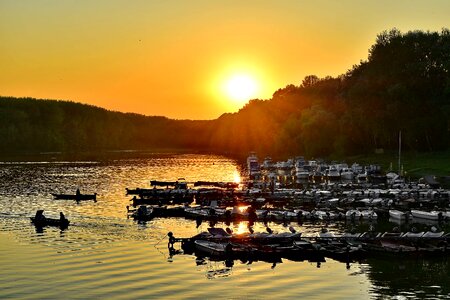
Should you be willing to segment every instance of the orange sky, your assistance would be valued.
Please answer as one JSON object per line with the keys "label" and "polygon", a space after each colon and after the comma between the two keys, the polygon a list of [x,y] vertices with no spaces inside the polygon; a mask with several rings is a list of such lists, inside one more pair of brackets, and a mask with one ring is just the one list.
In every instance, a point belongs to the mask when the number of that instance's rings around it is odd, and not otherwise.
{"label": "orange sky", "polygon": [[416,1],[412,0],[396,1],[333,0],[325,1],[199,1],[63,0],[0,0],[0,95],[70,100],[91,104],[113,110],[163,116],[180,119],[213,119],[225,112],[236,112],[248,99],[235,100],[226,84],[237,75],[247,76],[256,84],[251,98],[269,99],[274,91],[289,84],[299,85],[305,75],[334,76],[344,73],[353,65],[367,58],[368,49],[381,31],[395,27],[403,31],[416,29],[438,31],[443,27],[450,27],[450,1]]}

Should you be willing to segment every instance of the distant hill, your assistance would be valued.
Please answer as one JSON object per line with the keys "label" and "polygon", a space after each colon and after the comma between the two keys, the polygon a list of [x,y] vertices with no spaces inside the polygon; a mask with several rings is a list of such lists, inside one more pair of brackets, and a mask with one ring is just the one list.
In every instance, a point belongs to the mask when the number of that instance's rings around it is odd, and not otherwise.
{"label": "distant hill", "polygon": [[28,98],[0,97],[0,152],[29,151],[70,151],[165,148],[186,149],[198,149],[221,153],[245,154],[253,150],[264,155],[285,156],[298,155],[326,157],[333,154],[346,155],[372,152],[376,149],[394,150],[398,145],[398,133],[401,129],[404,149],[418,151],[448,150],[450,145],[450,33],[449,29],[443,29],[441,33],[416,31],[402,34],[397,29],[379,34],[374,45],[370,48],[368,60],[355,65],[347,73],[337,77],[318,78],[314,75],[307,76],[300,85],[289,85],[275,92],[270,100],[252,100],[237,113],[225,114],[215,120],[207,121],[173,120],[163,117],[151,117],[134,114],[107,111],[101,108],[67,101],[39,100]]}
{"label": "distant hill", "polygon": [[0,97],[0,152],[27,151],[79,151],[102,150],[167,148],[195,148],[204,146],[196,137],[204,135],[208,128],[207,124],[212,121],[171,120],[165,117],[149,117],[137,114],[113,112],[94,106],[66,101],[42,100],[27,98]]}

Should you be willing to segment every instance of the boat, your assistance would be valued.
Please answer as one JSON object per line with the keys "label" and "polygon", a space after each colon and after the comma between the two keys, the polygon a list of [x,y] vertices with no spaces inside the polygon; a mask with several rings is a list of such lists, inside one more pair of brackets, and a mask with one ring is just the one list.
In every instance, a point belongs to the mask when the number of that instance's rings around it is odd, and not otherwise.
{"label": "boat", "polygon": [[231,244],[229,243],[222,243],[204,240],[195,240],[194,242],[196,250],[205,253],[209,255],[224,255],[228,252],[231,252]]}
{"label": "boat", "polygon": [[356,180],[360,182],[368,181],[367,180],[367,171],[366,171],[356,174]]}
{"label": "boat", "polygon": [[354,174],[352,170],[349,168],[345,168],[345,167],[340,170],[341,179],[344,180],[353,180],[354,176]]}
{"label": "boat", "polygon": [[153,219],[155,216],[154,212],[152,207],[143,205],[142,205],[138,207],[138,209],[133,212],[132,212],[131,216],[136,220],[143,221],[147,221]]}
{"label": "boat", "polygon": [[323,238],[333,238],[336,236],[331,232],[327,230],[329,229],[323,228],[322,228],[318,235],[318,237],[322,239]]}
{"label": "boat", "polygon": [[306,181],[309,179],[310,173],[305,167],[306,162],[305,161],[303,157],[299,157],[295,162],[295,166],[294,164],[295,170],[295,176],[297,180],[302,181]]}
{"label": "boat", "polygon": [[348,210],[345,215],[346,215],[346,218],[349,219],[357,220],[361,218],[362,216],[360,211],[355,209],[350,209],[352,210]]}
{"label": "boat", "polygon": [[258,159],[255,152],[251,152],[249,156],[247,158],[247,166],[250,177],[253,178],[259,176],[261,172],[259,162],[258,164]]}
{"label": "boat", "polygon": [[389,210],[389,216],[394,219],[402,220],[406,220],[408,217],[407,213],[397,210],[391,209],[393,210]]}
{"label": "boat", "polygon": [[291,232],[273,233],[268,227],[267,230],[269,232],[262,232],[234,234],[230,231],[228,232],[221,228],[208,228],[208,232],[203,232],[189,239],[190,241],[203,240],[217,242],[249,243],[266,244],[271,244],[284,242],[288,241],[291,242],[295,240],[300,240],[302,233],[300,232]]}
{"label": "boat", "polygon": [[433,211],[429,212],[420,210],[411,210],[411,214],[414,218],[425,219],[429,220],[438,221],[442,215],[441,213],[437,211]]}
{"label": "boat", "polygon": [[64,214],[60,211],[60,218],[58,219],[45,217],[43,213],[45,211],[43,210],[38,210],[35,215],[34,217],[30,217],[32,223],[37,227],[54,226],[62,228],[67,228],[70,222],[69,220],[65,218]]}
{"label": "boat", "polygon": [[338,180],[342,177],[341,176],[336,166],[335,165],[331,165],[326,171],[326,176],[327,180],[333,181],[334,180]]}
{"label": "boat", "polygon": [[54,200],[70,200],[83,201],[92,200],[95,202],[97,202],[96,196],[97,198],[97,193],[91,194],[80,194],[78,189],[76,194],[51,194],[54,198]]}

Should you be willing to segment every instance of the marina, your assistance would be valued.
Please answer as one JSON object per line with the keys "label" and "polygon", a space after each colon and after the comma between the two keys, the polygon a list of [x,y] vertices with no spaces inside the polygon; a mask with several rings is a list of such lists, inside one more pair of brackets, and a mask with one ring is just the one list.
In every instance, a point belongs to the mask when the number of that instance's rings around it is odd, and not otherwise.
{"label": "marina", "polygon": [[[2,298],[23,295],[54,298],[68,288],[74,291],[67,298],[117,297],[130,298],[149,298],[163,295],[183,299],[206,297],[212,293],[220,293],[229,298],[242,297],[241,287],[248,299],[270,299],[278,295],[288,298],[308,297],[333,298],[357,298],[402,296],[409,293],[448,296],[448,252],[444,246],[448,239],[449,226],[444,217],[438,220],[418,219],[411,215],[411,208],[426,211],[445,211],[446,189],[424,187],[416,190],[401,190],[396,195],[417,195],[417,201],[399,201],[398,210],[409,214],[407,219],[391,222],[388,208],[389,200],[397,201],[388,187],[351,184],[359,189],[353,191],[341,182],[334,182],[333,188],[322,186],[283,187],[279,185],[272,190],[256,192],[255,180],[249,192],[242,190],[246,179],[246,166],[226,157],[205,155],[155,155],[146,159],[103,162],[88,162],[7,164],[2,166],[0,186],[1,262],[0,276],[7,279],[0,284]],[[132,197],[140,198],[139,194],[127,194],[126,187],[141,187],[153,191],[150,180],[175,182],[182,177],[187,191],[192,190],[192,200],[179,204],[171,202],[132,206]],[[54,201],[52,194],[73,191],[77,188],[102,195],[96,201]],[[66,229],[55,226],[34,226],[30,219],[38,210],[43,210],[48,219],[57,219],[61,211],[70,223]],[[234,189],[239,202],[222,202],[216,193],[205,192],[204,188],[226,190]],[[136,220],[131,216],[143,206],[151,216],[145,220]],[[356,217],[365,210],[378,212],[376,218]],[[248,209],[256,202],[256,220],[248,219]],[[200,212],[210,213],[215,208],[216,219],[207,216],[200,218]],[[24,292],[21,277],[33,282]],[[415,274],[427,274],[427,280],[418,282]],[[215,238],[203,236],[212,229],[216,234]],[[173,185],[163,185],[156,189],[175,189]],[[263,288],[268,293],[262,297],[256,292]],[[190,282],[188,291],[179,281]],[[358,198],[358,205],[346,198]],[[171,248],[169,231],[175,240]],[[36,272],[43,267],[51,272]],[[225,215],[225,211],[230,211],[230,220]],[[324,292],[324,287],[334,292]],[[399,271],[403,274],[398,282]]]}

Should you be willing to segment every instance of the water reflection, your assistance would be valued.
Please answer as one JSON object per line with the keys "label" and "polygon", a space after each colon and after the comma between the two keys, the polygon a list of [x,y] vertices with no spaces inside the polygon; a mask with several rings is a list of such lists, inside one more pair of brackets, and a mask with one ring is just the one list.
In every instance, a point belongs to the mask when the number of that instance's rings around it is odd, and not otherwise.
{"label": "water reflection", "polygon": [[[414,223],[396,224],[385,222],[316,221],[300,220],[296,222],[279,221],[253,222],[246,221],[192,220],[177,218],[158,218],[144,222],[127,219],[126,205],[130,205],[130,198],[125,195],[125,187],[148,187],[150,179],[173,180],[183,177],[190,181],[206,180],[231,182],[239,180],[240,168],[236,161],[225,157],[205,155],[176,155],[168,154],[139,159],[104,160],[84,162],[4,164],[0,166],[0,265],[0,298],[17,297],[58,298],[69,289],[77,292],[71,298],[157,298],[163,295],[169,298],[207,298],[217,294],[227,298],[243,297],[243,291],[266,298],[334,297],[347,298],[366,298],[373,294],[380,298],[411,293],[421,296],[434,294],[438,297],[449,296],[448,261],[443,259],[430,260],[424,259],[400,260],[396,258],[373,258],[338,262],[339,258],[297,254],[283,257],[278,255],[243,256],[234,258],[216,259],[177,249],[167,250],[167,232],[172,231],[178,236],[190,237],[211,227],[230,228],[236,233],[266,232],[268,227],[275,232],[289,232],[289,226],[306,235],[315,235],[323,227],[336,234],[350,229],[360,232],[369,230],[384,231],[391,230],[394,225],[406,232],[412,225],[421,230],[431,225]],[[28,219],[39,209],[44,209],[51,216],[57,216],[61,210],[71,222],[65,231],[53,227],[35,228]],[[78,186],[86,193],[99,193],[98,202],[55,201],[51,194],[73,192]]]}
{"label": "water reflection", "polygon": [[206,255],[200,251],[185,248],[177,250],[172,249],[170,256],[179,255],[194,255],[196,259],[193,268],[203,266],[202,270],[208,279],[232,276],[233,267],[240,265],[251,265],[255,263],[264,263],[268,268],[273,269],[278,265],[288,261],[310,265],[313,264],[318,269],[331,262],[338,262],[343,268],[357,270],[349,275],[366,274],[372,284],[371,292],[373,296],[379,297],[394,296],[409,296],[430,298],[450,296],[450,276],[449,272],[450,268],[448,257],[426,258],[411,258],[400,256],[363,258],[357,262],[326,258],[320,255],[312,256],[302,255],[287,257],[271,254],[255,257],[248,255],[235,255],[241,257],[214,255]]}
{"label": "water reflection", "polygon": [[398,295],[419,297],[420,298],[438,298],[450,296],[450,272],[449,274],[450,267],[448,257],[440,257],[425,259],[418,259],[401,257],[394,260],[390,259],[368,259],[366,262],[369,267],[367,274],[372,283],[372,288],[375,295],[394,296]]}

